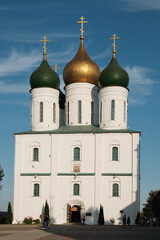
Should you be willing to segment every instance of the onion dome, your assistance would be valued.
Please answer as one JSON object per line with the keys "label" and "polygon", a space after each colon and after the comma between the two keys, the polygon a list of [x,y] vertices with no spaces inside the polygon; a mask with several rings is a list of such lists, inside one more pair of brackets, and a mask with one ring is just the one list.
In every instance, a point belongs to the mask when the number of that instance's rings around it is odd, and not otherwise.
{"label": "onion dome", "polygon": [[59,89],[60,81],[58,74],[54,71],[53,70],[49,65],[46,59],[46,41],[50,41],[45,39],[47,38],[44,35],[44,40],[39,40],[44,42],[44,54],[43,52],[44,57],[42,62],[38,69],[33,72],[30,78],[30,83],[31,89],[38,88],[47,87],[57,89]]}
{"label": "onion dome", "polygon": [[101,87],[114,86],[121,86],[127,88],[127,87],[129,83],[129,78],[128,74],[119,64],[116,58],[112,58],[112,59],[108,66],[101,72],[99,80],[100,81],[100,85]]}
{"label": "onion dome", "polygon": [[43,60],[41,64],[38,69],[33,72],[30,78],[30,83],[31,89],[37,88],[46,87],[52,88],[59,89],[60,82],[58,74],[54,71],[52,69],[49,65],[47,61],[48,60]]}
{"label": "onion dome", "polygon": [[101,87],[114,86],[119,86],[127,88],[127,87],[129,83],[129,78],[128,74],[119,64],[116,58],[115,41],[115,39],[120,39],[116,37],[118,35],[114,34],[112,39],[114,40],[113,47],[113,52],[112,50],[113,55],[112,59],[108,66],[102,71],[99,78],[100,84]]}
{"label": "onion dome", "polygon": [[68,85],[74,83],[85,82],[90,83],[96,85],[98,85],[100,70],[98,66],[88,55],[85,49],[83,41],[84,39],[85,38],[81,35],[80,39],[81,41],[79,49],[75,56],[65,67],[63,73],[63,78],[66,85]]}
{"label": "onion dome", "polygon": [[65,109],[65,94],[59,89],[60,94],[59,95],[59,103],[60,109]]}

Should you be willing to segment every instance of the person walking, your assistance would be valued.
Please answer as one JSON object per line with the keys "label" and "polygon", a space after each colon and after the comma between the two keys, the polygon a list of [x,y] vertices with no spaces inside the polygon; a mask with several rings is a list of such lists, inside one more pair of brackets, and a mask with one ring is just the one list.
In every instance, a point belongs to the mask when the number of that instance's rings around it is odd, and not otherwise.
{"label": "person walking", "polygon": [[126,215],[124,215],[122,221],[123,219],[123,223],[122,227],[125,228],[126,228]]}
{"label": "person walking", "polygon": [[130,228],[131,219],[130,221],[130,216],[128,216],[127,220],[127,224]]}
{"label": "person walking", "polygon": [[44,226],[45,230],[46,230],[50,229],[48,227],[48,223],[49,219],[47,215],[45,215],[44,220]]}
{"label": "person walking", "polygon": [[156,226],[156,218],[154,216],[152,220],[153,222],[153,226]]}

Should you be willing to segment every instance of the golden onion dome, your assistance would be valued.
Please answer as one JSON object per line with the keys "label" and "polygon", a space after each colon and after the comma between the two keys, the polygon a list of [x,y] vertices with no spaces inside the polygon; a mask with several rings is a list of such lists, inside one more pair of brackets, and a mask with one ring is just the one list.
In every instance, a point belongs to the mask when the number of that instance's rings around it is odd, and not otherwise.
{"label": "golden onion dome", "polygon": [[74,83],[85,82],[90,83],[96,85],[98,85],[99,78],[100,74],[100,70],[98,66],[88,55],[85,49],[83,39],[84,41],[84,37],[81,35],[80,39],[81,41],[79,49],[75,56],[65,67],[63,73],[63,78],[66,85],[68,85]]}

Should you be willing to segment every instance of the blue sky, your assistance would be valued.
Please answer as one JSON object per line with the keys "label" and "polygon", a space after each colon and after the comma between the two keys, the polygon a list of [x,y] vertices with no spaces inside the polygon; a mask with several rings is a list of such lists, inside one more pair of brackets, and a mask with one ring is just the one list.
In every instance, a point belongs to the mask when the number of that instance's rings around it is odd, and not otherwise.
{"label": "blue sky", "polygon": [[141,205],[146,202],[149,191],[160,189],[160,169],[159,146],[160,126],[159,128],[160,109],[159,105],[160,99],[160,62],[159,58],[160,52],[160,32],[159,28],[160,18],[160,0],[84,0],[79,1],[75,0],[31,0],[24,1],[16,0],[0,0],[0,111],[1,115],[0,122],[0,163],[4,170],[5,176],[1,184],[4,186],[0,192],[0,210],[6,210],[9,201],[13,199],[14,144],[13,133],[30,129],[30,96],[29,92],[30,88],[29,81],[31,73],[40,65],[43,57],[43,45],[40,41],[45,34],[50,41],[47,45],[47,59],[52,68],[56,63],[61,68],[58,72],[61,80],[61,89],[63,89],[63,69],[67,62],[71,60],[79,48],[80,24],[76,23],[82,15],[89,23],[84,25],[85,46],[89,55],[99,66],[102,71],[109,64],[112,54],[112,43],[109,39],[115,33],[121,38],[116,42],[117,48],[117,59],[122,67],[126,69],[130,76],[129,94],[128,125],[130,129],[142,131],[141,144]]}

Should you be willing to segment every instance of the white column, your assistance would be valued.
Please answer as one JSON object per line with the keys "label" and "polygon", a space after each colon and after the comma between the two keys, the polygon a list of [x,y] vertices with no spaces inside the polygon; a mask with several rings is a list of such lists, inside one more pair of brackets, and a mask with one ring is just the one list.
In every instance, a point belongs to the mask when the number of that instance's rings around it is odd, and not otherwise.
{"label": "white column", "polygon": [[59,126],[59,90],[54,89],[50,88],[36,88],[32,90],[31,91],[32,104],[31,107],[31,127],[32,131],[36,131],[53,130],[58,128]]}
{"label": "white column", "polygon": [[92,84],[88,83],[72,83],[74,84],[70,84],[65,88],[66,94],[66,125],[89,125],[93,124],[94,125],[98,125],[98,116],[99,112],[98,101],[98,87]]}
{"label": "white column", "polygon": [[107,87],[100,89],[100,103],[99,101],[100,108],[99,117],[100,127],[106,129],[127,129],[127,106],[128,104],[127,100],[128,94],[128,89],[118,86],[110,86],[112,87]]}

